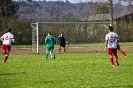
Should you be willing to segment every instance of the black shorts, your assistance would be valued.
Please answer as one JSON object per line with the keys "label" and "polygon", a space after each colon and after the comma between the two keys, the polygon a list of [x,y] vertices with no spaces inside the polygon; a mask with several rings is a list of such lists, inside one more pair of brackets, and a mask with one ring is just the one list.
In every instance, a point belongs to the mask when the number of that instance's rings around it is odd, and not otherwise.
{"label": "black shorts", "polygon": [[65,47],[66,43],[64,42],[60,42],[60,46]]}

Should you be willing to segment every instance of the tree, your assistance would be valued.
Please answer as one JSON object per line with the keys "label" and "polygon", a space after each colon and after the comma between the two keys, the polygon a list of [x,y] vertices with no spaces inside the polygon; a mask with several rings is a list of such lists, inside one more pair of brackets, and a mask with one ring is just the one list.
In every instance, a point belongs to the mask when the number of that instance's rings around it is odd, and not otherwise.
{"label": "tree", "polygon": [[8,22],[10,21],[10,17],[14,17],[17,12],[19,8],[19,6],[14,2],[11,1],[13,0],[0,0],[0,19],[2,20],[0,20],[2,23],[2,25],[1,25],[3,28],[4,30],[7,26],[8,28]]}
{"label": "tree", "polygon": [[111,17],[110,15],[110,20],[113,27],[113,1],[111,0],[109,0],[110,6],[110,13]]}
{"label": "tree", "polygon": [[96,10],[96,13],[99,14],[108,14],[109,12],[109,11],[108,7],[104,6],[98,6]]}

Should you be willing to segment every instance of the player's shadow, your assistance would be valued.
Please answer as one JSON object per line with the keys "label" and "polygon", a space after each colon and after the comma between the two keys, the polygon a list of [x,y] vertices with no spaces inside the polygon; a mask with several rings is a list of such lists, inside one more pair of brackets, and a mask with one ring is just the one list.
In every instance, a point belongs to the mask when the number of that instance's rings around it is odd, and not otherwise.
{"label": "player's shadow", "polygon": [[22,74],[26,74],[26,72],[19,72],[17,73],[0,73],[0,75],[11,75]]}
{"label": "player's shadow", "polygon": [[121,85],[119,86],[110,86],[104,87],[106,86],[102,87],[89,87],[92,88],[133,88],[133,85]]}

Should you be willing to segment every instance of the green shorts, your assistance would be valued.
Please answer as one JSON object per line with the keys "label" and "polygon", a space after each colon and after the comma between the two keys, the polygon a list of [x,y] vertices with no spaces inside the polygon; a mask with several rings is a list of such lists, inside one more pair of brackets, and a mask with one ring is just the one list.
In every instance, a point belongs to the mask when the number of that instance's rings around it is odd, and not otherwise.
{"label": "green shorts", "polygon": [[53,43],[52,45],[47,44],[46,46],[46,50],[49,51],[53,51],[54,47]]}

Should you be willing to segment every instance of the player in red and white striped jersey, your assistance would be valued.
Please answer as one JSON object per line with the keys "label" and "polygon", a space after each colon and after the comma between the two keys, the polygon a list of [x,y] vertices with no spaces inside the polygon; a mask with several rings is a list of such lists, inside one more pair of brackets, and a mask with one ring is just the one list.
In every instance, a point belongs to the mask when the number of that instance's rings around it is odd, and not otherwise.
{"label": "player in red and white striped jersey", "polygon": [[14,43],[14,36],[11,32],[12,29],[11,28],[7,29],[7,33],[3,34],[0,39],[2,42],[3,40],[2,47],[3,52],[1,53],[6,54],[4,58],[4,61],[2,62],[6,62],[7,58],[8,59],[10,51],[11,51],[11,45],[13,41]]}
{"label": "player in red and white striped jersey", "polygon": [[115,60],[115,61],[117,65],[119,65],[118,60],[117,50],[117,46],[119,39],[119,37],[117,33],[113,32],[113,27],[108,27],[109,31],[109,32],[105,37],[105,50],[108,49],[108,54],[110,58],[110,63],[111,61],[112,66],[114,66],[113,55]]}

